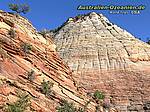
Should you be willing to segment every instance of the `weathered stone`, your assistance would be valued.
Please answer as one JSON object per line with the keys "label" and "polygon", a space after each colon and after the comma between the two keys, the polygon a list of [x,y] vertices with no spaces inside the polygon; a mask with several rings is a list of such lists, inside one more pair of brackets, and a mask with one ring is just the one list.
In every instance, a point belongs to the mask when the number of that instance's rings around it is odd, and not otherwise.
{"label": "weathered stone", "polygon": [[[65,99],[70,102],[74,102],[75,105],[83,107],[89,99],[89,98],[84,91],[80,92],[78,91],[76,85],[75,87],[75,82],[72,76],[72,72],[67,65],[64,63],[55,50],[55,45],[50,38],[45,38],[37,32],[30,22],[26,19],[20,16],[15,16],[6,12],[0,11],[0,25],[0,107],[5,107],[5,104],[14,103],[19,99],[18,94],[23,93],[29,94],[31,98],[31,108],[37,112],[56,112],[56,106],[58,106],[61,99]],[[52,96],[50,93],[48,95],[42,94],[41,89],[41,84],[43,80],[47,81],[51,81],[54,85],[51,89],[53,92]],[[27,54],[24,50],[22,46],[23,43],[27,43],[33,47]],[[88,106],[88,112],[94,112],[96,103],[92,102]],[[17,36],[15,38],[11,38],[8,32],[13,27]],[[29,74],[32,69],[34,71],[32,80],[29,80]],[[5,52],[8,57],[2,57]],[[1,112],[3,111],[3,108],[0,108]],[[13,23],[15,27],[12,26]]]}
{"label": "weathered stone", "polygon": [[71,68],[74,73],[73,77],[76,79],[78,87],[84,87],[86,92],[93,92],[98,89],[106,94],[106,96],[112,96],[112,103],[120,109],[127,111],[127,107],[130,106],[130,103],[135,102],[139,103],[144,102],[150,100],[149,94],[150,92],[150,69],[149,71],[150,65],[150,46],[147,44],[137,39],[129,33],[116,25],[111,23],[108,19],[101,14],[96,14],[95,12],[79,17],[77,20],[75,17],[73,22],[68,22],[56,33],[55,37],[55,41],[57,48],[56,48],[60,55],[64,60]]}

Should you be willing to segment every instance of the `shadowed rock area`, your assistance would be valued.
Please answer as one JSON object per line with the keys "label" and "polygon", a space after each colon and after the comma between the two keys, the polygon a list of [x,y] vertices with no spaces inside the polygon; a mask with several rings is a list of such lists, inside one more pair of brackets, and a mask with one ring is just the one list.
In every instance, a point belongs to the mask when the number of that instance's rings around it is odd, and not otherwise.
{"label": "shadowed rock area", "polygon": [[139,40],[129,33],[116,25],[112,23],[105,17],[101,14],[97,14],[93,12],[86,15],[81,15],[74,18],[69,18],[67,22],[55,33],[54,37],[57,48],[56,48],[59,53],[61,58],[69,65],[74,73],[73,77],[76,81],[78,87],[83,87],[85,92],[92,92],[98,89],[99,90],[105,93],[109,100],[110,97],[111,102],[116,107],[123,112],[149,112],[150,110],[149,106],[150,96],[150,51],[150,45],[147,44]]}

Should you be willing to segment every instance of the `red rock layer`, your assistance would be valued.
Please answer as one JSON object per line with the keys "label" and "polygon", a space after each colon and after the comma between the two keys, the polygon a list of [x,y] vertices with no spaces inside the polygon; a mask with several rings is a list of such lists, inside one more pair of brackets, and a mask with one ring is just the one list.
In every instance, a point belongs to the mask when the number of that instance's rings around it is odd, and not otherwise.
{"label": "red rock layer", "polygon": [[[88,100],[84,93],[78,92],[73,80],[71,71],[67,65],[60,59],[55,50],[55,46],[51,38],[52,37],[44,37],[36,31],[28,20],[22,17],[11,14],[1,11],[0,12],[0,107],[6,106],[6,103],[15,102],[17,98],[17,93],[18,91],[30,94],[31,98],[31,108],[37,112],[55,112],[55,109],[61,99],[65,99],[71,102],[73,102],[78,106],[83,106]],[[41,81],[42,83],[44,79],[46,81],[50,81],[55,84],[52,88],[55,94],[52,99],[42,94],[40,90],[41,86]],[[29,82],[27,73],[32,70],[34,71],[35,79]],[[32,49],[26,53],[23,49],[22,45],[25,43],[32,46]],[[92,112],[95,108],[92,102],[87,109]]]}

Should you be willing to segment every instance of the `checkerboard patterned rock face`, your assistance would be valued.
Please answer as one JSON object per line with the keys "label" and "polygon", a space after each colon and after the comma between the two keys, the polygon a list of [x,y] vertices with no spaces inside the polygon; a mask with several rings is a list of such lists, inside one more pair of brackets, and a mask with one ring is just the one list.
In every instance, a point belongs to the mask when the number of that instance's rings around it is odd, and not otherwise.
{"label": "checkerboard patterned rock face", "polygon": [[116,25],[112,23],[105,17],[101,14],[97,14],[93,12],[89,14],[75,17],[76,18],[71,18],[58,30],[54,36],[57,48],[56,49],[61,57],[70,67],[74,73],[73,77],[75,78],[77,83],[79,87],[84,87],[86,92],[90,92],[94,91],[98,89],[106,94],[106,96],[111,97],[111,101],[115,106],[123,111],[137,111],[142,112],[146,109],[150,109],[148,107],[144,107],[144,105],[147,105],[150,100],[150,45],[147,44],[139,40],[129,33]]}

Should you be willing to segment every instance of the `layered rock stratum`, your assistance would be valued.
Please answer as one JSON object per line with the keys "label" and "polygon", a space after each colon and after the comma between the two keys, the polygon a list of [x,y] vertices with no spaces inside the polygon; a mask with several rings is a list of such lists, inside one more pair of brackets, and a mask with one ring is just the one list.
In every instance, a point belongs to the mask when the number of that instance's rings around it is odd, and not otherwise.
{"label": "layered rock stratum", "polygon": [[86,15],[81,15],[74,18],[69,18],[67,22],[63,25],[59,29],[54,35],[55,41],[57,47],[56,48],[60,55],[63,60],[67,63],[74,73],[73,77],[76,81],[78,87],[83,87],[85,92],[92,92],[98,89],[104,93],[113,105],[123,112],[150,112],[150,45],[143,42],[136,38],[125,30],[110,22],[106,17],[101,14],[98,14],[93,12]]}
{"label": "layered rock stratum", "polygon": [[[55,112],[56,108],[59,104],[60,100],[64,99],[74,103],[76,106],[83,107],[87,102],[90,98],[85,95],[87,94],[82,91],[78,91],[74,80],[72,76],[72,72],[68,66],[60,58],[55,50],[55,45],[51,37],[43,36],[36,31],[36,30],[28,20],[18,15],[16,15],[2,11],[0,11],[0,112],[4,112],[6,105],[14,103],[19,99],[18,94],[24,93],[30,95],[31,99],[31,104],[27,111],[28,112]],[[53,94],[46,95],[41,92],[41,85],[43,80],[52,82],[54,84],[51,90]],[[87,107],[87,111],[94,112],[96,103],[90,102]],[[105,111],[104,110],[101,106],[101,111]],[[29,72],[34,70],[34,77],[33,72]]]}

